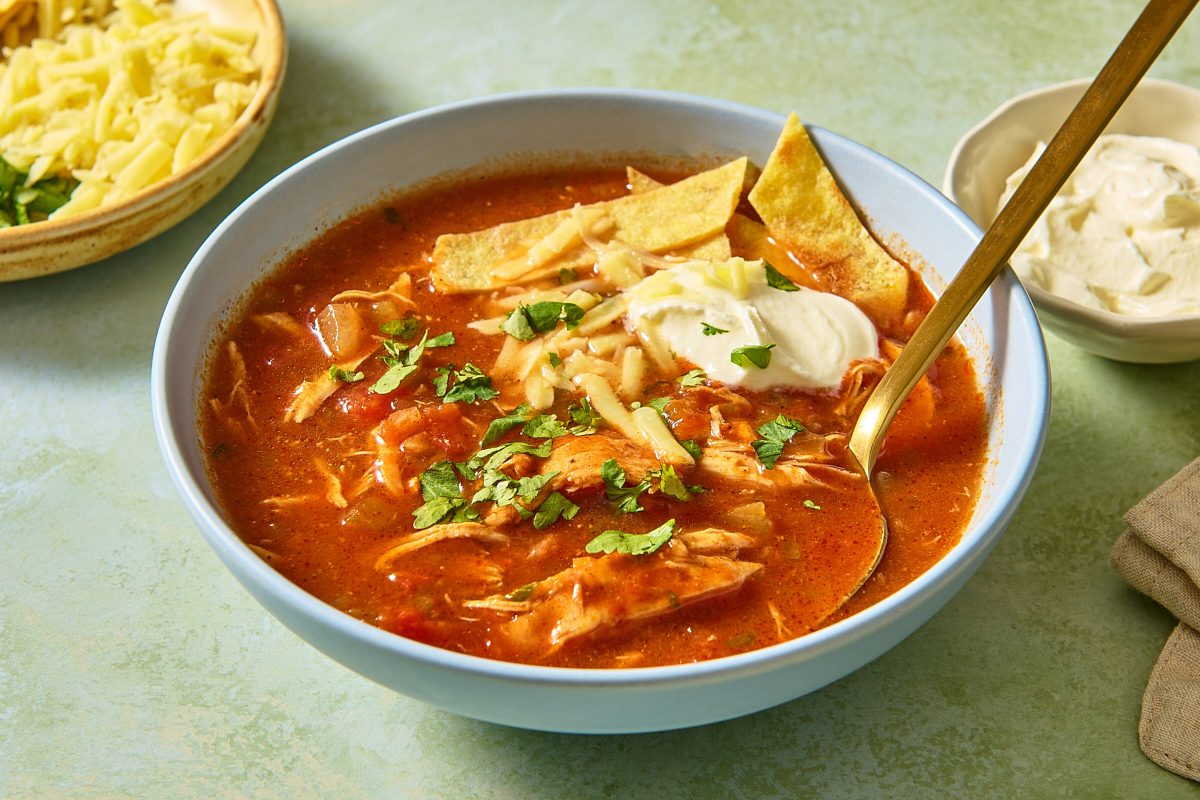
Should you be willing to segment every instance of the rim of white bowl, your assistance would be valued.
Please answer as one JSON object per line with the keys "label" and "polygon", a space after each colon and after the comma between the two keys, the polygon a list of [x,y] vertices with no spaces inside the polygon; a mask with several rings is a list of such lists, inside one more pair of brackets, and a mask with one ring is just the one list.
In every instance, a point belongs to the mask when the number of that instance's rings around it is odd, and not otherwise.
{"label": "rim of white bowl", "polygon": [[[1200,312],[1175,315],[1140,316],[1124,315],[1102,309],[1095,309],[1049,292],[1035,285],[1022,283],[1023,287],[1035,303],[1061,315],[1085,320],[1096,327],[1118,336],[1138,335],[1138,337],[1195,335],[1193,328],[1200,329]],[[1011,97],[964,133],[952,149],[942,181],[942,193],[957,205],[958,201],[954,178],[965,150],[982,134],[1015,108],[1048,95],[1083,91],[1092,83],[1093,78],[1083,77],[1046,85]],[[1200,88],[1160,78],[1143,78],[1133,92],[1145,88],[1191,95],[1200,107]]]}
{"label": "rim of white bowl", "polygon": [[[749,674],[804,660],[866,637],[887,626],[917,597],[934,593],[976,566],[961,554],[980,548],[987,551],[1015,512],[1017,502],[995,502],[982,518],[972,519],[970,542],[964,537],[952,551],[903,588],[846,619],[791,640],[744,653],[688,664],[614,669],[572,668],[523,664],[458,653],[401,637],[349,616],[300,588],[264,562],[236,535],[190,474],[175,430],[194,428],[190,419],[177,420],[168,400],[167,367],[172,355],[176,319],[190,290],[202,281],[199,270],[213,244],[251,208],[266,199],[291,176],[359,141],[437,116],[450,115],[498,104],[589,100],[661,106],[684,106],[772,122],[782,129],[786,116],[735,102],[677,92],[595,88],[564,88],[507,93],[446,104],[404,115],[358,131],[310,155],[276,176],[242,203],[208,237],[183,272],[165,308],[155,342],[151,375],[151,400],[154,428],[170,476],[202,534],[222,559],[232,561],[260,587],[305,616],[364,644],[430,665],[488,678],[557,686],[626,687],[710,682],[730,673]],[[1033,306],[1018,281],[1002,278],[994,285],[1010,292],[1012,307],[1041,347],[1040,369],[1030,377],[1029,391],[1037,414],[1030,422],[1039,429],[1014,456],[1014,480],[1006,496],[1021,498],[1028,486],[1044,444],[1049,403],[1049,368]],[[981,235],[975,223],[935,188],[894,161],[842,135],[828,131],[858,155],[902,176],[914,191],[935,201],[975,240]]]}

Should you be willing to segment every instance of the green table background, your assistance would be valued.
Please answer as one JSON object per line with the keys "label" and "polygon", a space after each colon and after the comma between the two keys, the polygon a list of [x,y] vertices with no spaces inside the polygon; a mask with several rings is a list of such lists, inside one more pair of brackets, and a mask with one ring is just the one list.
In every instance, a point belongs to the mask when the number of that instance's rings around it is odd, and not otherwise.
{"label": "green table background", "polygon": [[[948,151],[963,132],[1011,94],[1096,71],[1141,8],[1136,0],[1097,2],[770,2],[399,2],[352,0],[284,0],[292,57],[279,112],[259,152],[234,183],[187,222],[130,252],[81,270],[0,288],[0,796],[5,797],[637,797],[1196,797],[1197,786],[1155,767],[1137,750],[1136,727],[1145,680],[1174,621],[1120,582],[1106,562],[1125,509],[1200,453],[1200,364],[1146,367],[1104,362],[1049,336],[1054,402],[1045,452],[1026,499],[996,550],[965,589],[925,627],[873,664],[820,692],[748,718],[688,731],[630,737],[563,736],[513,730],[450,715],[380,688],[317,653],[266,614],[219,564],[185,514],[161,464],[150,421],[148,376],[155,329],[176,277],[213,227],[247,195],[294,161],[368,124],[440,103],[511,90],[558,86],[652,87],[719,96],[801,116],[875,147],[939,186]],[[1200,87],[1200,13],[1167,49],[1152,74]]]}

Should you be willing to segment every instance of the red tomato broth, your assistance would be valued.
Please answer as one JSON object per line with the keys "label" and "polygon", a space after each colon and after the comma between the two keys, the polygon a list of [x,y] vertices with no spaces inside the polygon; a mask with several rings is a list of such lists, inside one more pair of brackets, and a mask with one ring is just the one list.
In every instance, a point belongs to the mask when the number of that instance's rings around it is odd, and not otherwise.
{"label": "red tomato broth", "polygon": [[[345,485],[372,464],[364,442],[371,428],[393,411],[417,404],[430,411],[431,452],[415,455],[411,476],[440,458],[465,459],[475,451],[488,422],[501,414],[492,403],[440,405],[429,384],[436,368],[447,363],[491,366],[505,337],[477,333],[465,324],[484,315],[485,296],[436,294],[428,282],[429,255],[438,234],[473,230],[627,193],[624,172],[615,169],[579,169],[461,180],[413,193],[346,221],[290,259],[254,288],[226,334],[243,355],[257,434],[242,440],[205,404],[202,430],[211,481],[231,525],[245,541],[268,552],[271,565],[310,593],[353,616],[418,641],[485,657],[578,667],[650,666],[708,659],[777,643],[864,608],[916,578],[956,544],[973,511],[986,451],[986,414],[968,357],[960,344],[949,346],[930,375],[937,412],[930,425],[902,427],[905,436],[888,440],[878,464],[891,531],[887,549],[877,572],[845,607],[830,617],[831,597],[822,577],[855,570],[873,557],[874,544],[864,535],[865,487],[758,490],[702,481],[708,490],[683,503],[643,493],[641,514],[618,513],[600,489],[570,496],[582,508],[578,515],[539,532],[526,522],[510,530],[505,546],[450,539],[410,553],[380,573],[373,564],[390,542],[412,531],[412,512],[422,501],[419,491],[400,498],[373,487],[343,510],[324,497],[325,483],[315,458],[342,474]],[[608,528],[642,533],[674,517],[678,531],[704,527],[730,507],[762,499],[775,526],[772,536],[747,551],[744,559],[765,565],[738,590],[658,616],[584,636],[548,653],[532,655],[509,647],[497,633],[504,616],[462,609],[461,600],[510,591],[565,570],[597,533]],[[427,351],[417,371],[389,396],[365,391],[386,368],[374,354],[360,365],[365,380],[342,387],[304,423],[285,422],[282,415],[298,383],[326,370],[331,362],[314,337],[304,345],[253,323],[253,315],[284,311],[311,329],[317,314],[333,295],[347,288],[381,289],[407,268],[415,279],[416,312],[431,336],[453,330],[457,345]],[[755,427],[782,412],[820,433],[849,429],[835,413],[838,392],[738,392],[752,401]],[[702,429],[685,391],[669,375],[651,376],[644,397],[673,396],[666,410],[678,434]],[[209,363],[204,397],[225,397],[233,380],[230,363],[218,355]],[[933,300],[916,280],[909,296],[910,317],[923,315]],[[562,419],[570,398],[561,391],[552,410]],[[310,499],[276,507],[263,502],[270,497]]]}

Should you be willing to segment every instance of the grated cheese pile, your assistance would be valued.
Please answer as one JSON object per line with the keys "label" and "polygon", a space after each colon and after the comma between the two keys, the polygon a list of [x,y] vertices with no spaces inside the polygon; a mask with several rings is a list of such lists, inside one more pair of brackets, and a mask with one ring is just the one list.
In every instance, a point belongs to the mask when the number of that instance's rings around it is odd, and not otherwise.
{"label": "grated cheese pile", "polygon": [[[7,52],[7,63],[0,63],[0,157],[27,174],[26,187],[45,177],[69,175],[80,182],[68,202],[52,214],[52,218],[86,211],[130,195],[183,169],[228,130],[246,107],[256,91],[259,68],[251,55],[254,32],[209,24],[203,15],[181,15],[168,3],[116,0],[114,11],[95,24],[67,24],[54,39],[41,38]],[[61,17],[73,18],[61,6],[85,6],[84,2],[40,0],[42,4],[58,7]],[[94,0],[87,7],[102,5]]]}

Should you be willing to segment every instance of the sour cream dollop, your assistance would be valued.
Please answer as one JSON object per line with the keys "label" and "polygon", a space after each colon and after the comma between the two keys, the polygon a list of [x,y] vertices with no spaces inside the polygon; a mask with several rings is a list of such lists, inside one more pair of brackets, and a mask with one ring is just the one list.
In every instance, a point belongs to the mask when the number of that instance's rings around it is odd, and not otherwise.
{"label": "sour cream dollop", "polygon": [[[1131,316],[1160,316],[1200,312],[1200,148],[1165,138],[1112,134],[1100,138],[1010,260],[1022,280],[1085,306]],[[1009,178],[1000,203],[1002,208],[1044,148],[1040,145],[1028,162]]]}
{"label": "sour cream dollop", "polygon": [[[853,361],[878,357],[878,333],[872,321],[851,302],[836,295],[802,288],[787,292],[768,285],[763,262],[734,258],[727,262],[688,262],[657,272],[628,289],[627,324],[652,347],[665,347],[670,353],[698,365],[711,379],[757,391],[782,386],[810,389],[838,387],[844,374]],[[742,367],[731,362],[731,354],[737,347],[774,345],[767,368]],[[725,332],[706,334],[705,325]]]}

